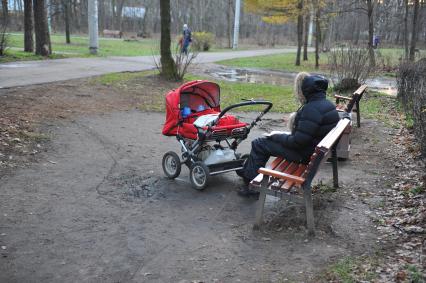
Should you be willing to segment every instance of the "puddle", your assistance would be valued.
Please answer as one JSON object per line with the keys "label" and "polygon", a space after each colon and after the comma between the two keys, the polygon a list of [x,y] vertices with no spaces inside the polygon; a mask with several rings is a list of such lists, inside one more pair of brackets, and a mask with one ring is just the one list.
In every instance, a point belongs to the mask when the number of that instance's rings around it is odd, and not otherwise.
{"label": "puddle", "polygon": [[297,73],[289,73],[277,72],[269,71],[271,72],[256,71],[248,69],[236,69],[231,68],[227,69],[216,69],[208,70],[207,73],[212,76],[216,78],[234,82],[259,83],[264,83],[268,84],[284,86],[288,85],[292,85],[295,77]]}
{"label": "puddle", "polygon": [[367,84],[371,90],[379,91],[379,92],[387,94],[396,97],[397,93],[397,88],[396,79],[388,78],[373,78],[375,79],[370,79],[366,81]]}
{"label": "puddle", "polygon": [[[211,69],[206,71],[207,74],[219,79],[234,82],[257,83],[262,83],[283,86],[293,86],[294,79],[297,73],[286,72],[270,71],[258,70],[254,69],[232,68],[220,67],[222,68]],[[378,91],[389,95],[396,96],[397,92],[396,84],[396,80],[391,78],[383,78],[370,79],[365,81],[371,90]]]}

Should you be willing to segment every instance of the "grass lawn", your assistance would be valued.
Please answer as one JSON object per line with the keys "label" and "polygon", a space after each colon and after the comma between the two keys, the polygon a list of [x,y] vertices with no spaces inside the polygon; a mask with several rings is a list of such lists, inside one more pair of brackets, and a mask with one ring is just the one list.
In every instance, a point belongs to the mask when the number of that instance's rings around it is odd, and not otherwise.
{"label": "grass lawn", "polygon": [[[328,62],[327,53],[320,54],[320,69],[316,70],[314,66],[315,62],[314,53],[312,52],[308,54],[308,61],[301,61],[301,66],[294,66],[296,53],[290,53],[244,58],[226,60],[218,62],[218,64],[235,67],[268,69],[281,71],[296,72],[304,71],[311,72],[318,72],[327,73],[327,64]],[[383,68],[382,75],[391,76],[395,76],[394,72],[385,71],[385,70],[399,65],[400,61],[399,59],[404,57],[404,49],[398,48],[382,48],[375,50],[376,56],[376,63],[379,68]],[[416,60],[426,57],[426,50],[421,50],[416,56]]]}
{"label": "grass lawn", "polygon": [[[219,83],[221,90],[221,106],[223,107],[242,102],[242,99],[254,99],[271,101],[274,105],[271,111],[274,112],[281,112],[285,113],[292,112],[297,110],[297,105],[295,100],[293,97],[293,90],[291,86],[284,87],[267,84],[255,84],[231,82],[207,79]],[[189,81],[199,79],[206,79],[205,77],[197,76],[191,74],[186,76],[185,80]],[[247,107],[239,109],[242,111],[255,111],[259,109],[258,107]]]}
{"label": "grass lawn", "polygon": [[[152,55],[153,53],[158,53],[159,41],[155,39],[143,39],[136,41],[125,41],[122,39],[115,39],[99,38],[99,56],[135,56]],[[88,37],[80,36],[71,36],[71,44],[65,44],[65,35],[53,34],[52,33],[51,38],[53,52],[74,53],[81,55],[88,55],[89,51],[88,47],[89,41]],[[23,34],[10,34],[9,39],[9,46],[11,47],[24,48],[24,41]]]}
{"label": "grass lawn", "polygon": [[[308,61],[301,61],[301,66],[294,66],[296,54],[294,53],[275,54],[275,55],[260,56],[227,60],[225,60],[217,63],[228,66],[256,68],[295,72],[305,71],[312,72],[319,71],[315,69],[315,62],[314,53],[310,52],[308,55]],[[322,71],[321,66],[327,63],[327,57],[325,54],[321,54],[320,57],[320,71]]]}
{"label": "grass lawn", "polygon": [[[47,57],[40,56],[33,53],[30,53],[14,49],[9,49],[5,52],[6,56],[0,57],[0,63],[4,63],[20,61],[38,60],[51,59],[60,59],[72,57],[83,57],[77,54],[65,54],[55,53]],[[92,55],[87,54],[87,58],[88,57]]]}
{"label": "grass lawn", "polygon": [[[214,80],[199,75],[187,74],[184,81],[201,79],[205,79],[219,83],[221,90],[221,106],[223,107],[238,103],[245,99],[261,99],[271,101],[274,105],[271,111],[274,112],[289,113],[297,110],[298,106],[293,97],[292,91],[292,86],[278,86],[267,84],[255,84]],[[98,83],[126,91],[137,86],[136,93],[143,94],[145,89],[144,84],[152,84],[156,85],[156,91],[152,91],[152,94],[147,94],[147,102],[140,106],[139,109],[147,111],[164,111],[164,95],[168,90],[164,88],[165,82],[157,78],[158,71],[146,71],[144,72],[136,72],[116,73],[105,75],[92,79],[92,83]],[[381,121],[392,127],[399,127],[400,121],[394,117],[401,117],[402,112],[398,104],[396,99],[387,95],[371,91],[361,99],[361,105],[362,117],[374,119]],[[260,108],[252,107],[238,109],[241,111],[256,111]],[[332,95],[333,91],[329,90],[329,99],[334,102]],[[169,89],[174,88],[181,83],[176,83],[173,85],[169,85]]]}

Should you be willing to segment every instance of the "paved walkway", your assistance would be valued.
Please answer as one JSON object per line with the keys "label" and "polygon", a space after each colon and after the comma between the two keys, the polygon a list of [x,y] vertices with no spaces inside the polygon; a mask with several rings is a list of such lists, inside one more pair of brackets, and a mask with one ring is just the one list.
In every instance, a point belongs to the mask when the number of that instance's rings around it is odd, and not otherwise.
{"label": "paved walkway", "polygon": [[[155,68],[154,60],[152,56],[141,56],[139,57],[116,57],[94,58],[73,58],[50,60],[17,62],[0,64],[0,88],[5,88],[52,82],[93,76],[116,72],[133,71],[141,71]],[[196,63],[209,63],[222,60],[237,58],[257,56],[281,53],[294,52],[296,49],[289,48],[287,49],[273,49],[259,50],[237,51],[222,52],[200,53],[196,59]]]}

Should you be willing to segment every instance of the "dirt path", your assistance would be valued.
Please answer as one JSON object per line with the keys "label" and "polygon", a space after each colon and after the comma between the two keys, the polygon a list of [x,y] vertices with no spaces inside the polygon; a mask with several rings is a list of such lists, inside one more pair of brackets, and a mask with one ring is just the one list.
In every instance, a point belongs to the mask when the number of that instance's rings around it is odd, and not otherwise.
{"label": "dirt path", "polygon": [[[352,184],[348,177],[362,178],[365,183],[372,184],[367,178],[371,173],[380,174],[372,163],[356,170],[357,160],[346,162],[340,171],[344,188],[337,193],[326,194],[316,206],[317,215],[318,237],[312,241],[306,238],[303,223],[303,213],[294,208],[279,213],[263,232],[254,233],[251,229],[256,202],[238,198],[235,189],[240,181],[232,174],[216,177],[204,192],[196,192],[188,186],[186,169],[177,182],[164,179],[160,166],[161,155],[165,152],[176,147],[176,142],[160,135],[160,126],[164,118],[162,114],[131,111],[98,116],[87,116],[68,123],[52,124],[46,128],[55,136],[48,150],[42,157],[42,161],[3,179],[1,183],[1,215],[0,242],[8,248],[2,251],[0,281],[16,282],[29,281],[56,281],[73,282],[77,281],[136,282],[176,282],[180,280],[212,282],[216,279],[222,282],[264,282],[285,280],[309,280],[329,262],[346,255],[367,253],[374,250],[376,237],[366,204],[348,189]],[[320,177],[327,183],[331,172],[327,165]],[[276,213],[275,199],[270,199],[267,211]],[[358,190],[374,190],[374,187],[360,182]],[[368,122],[367,127],[376,126]]]}
{"label": "dirt path", "polygon": [[[331,166],[326,164],[316,180],[321,186],[315,200],[317,236],[313,240],[306,237],[303,208],[292,205],[288,206],[268,196],[266,211],[267,223],[262,231],[252,231],[256,201],[239,198],[235,191],[241,182],[233,173],[214,177],[209,187],[203,192],[193,191],[188,182],[188,169],[183,170],[179,180],[171,181],[164,178],[161,168],[161,157],[167,150],[178,150],[176,140],[160,135],[165,114],[139,111],[134,107],[149,103],[149,95],[158,95],[175,86],[160,83],[148,77],[140,80],[141,88],[125,88],[122,92],[84,80],[5,90],[0,94],[0,152],[7,153],[0,160],[6,164],[16,159],[28,160],[31,156],[36,161],[23,166],[17,162],[11,170],[3,170],[0,179],[0,282],[271,282],[318,282],[318,276],[329,264],[347,256],[374,255],[387,247],[387,241],[380,236],[376,228],[375,207],[383,205],[382,191],[387,189],[392,152],[386,151],[394,132],[375,121],[365,120],[361,129],[355,129],[352,142],[352,158],[342,163],[339,168],[341,188],[335,191],[330,188]],[[283,128],[282,114],[269,114],[260,127],[251,133],[249,140],[271,129]],[[50,137],[49,141],[25,143],[31,132]],[[17,151],[22,147],[29,151],[35,147],[40,153],[33,155]],[[241,151],[248,152],[249,141],[242,144]],[[248,119],[253,114],[243,114],[242,119]],[[13,141],[22,136],[21,141]]]}

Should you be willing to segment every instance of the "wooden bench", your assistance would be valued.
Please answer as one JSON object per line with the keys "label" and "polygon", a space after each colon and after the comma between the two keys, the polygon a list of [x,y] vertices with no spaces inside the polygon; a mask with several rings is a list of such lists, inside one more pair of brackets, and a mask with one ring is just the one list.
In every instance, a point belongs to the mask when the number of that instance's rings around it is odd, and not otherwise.
{"label": "wooden bench", "polygon": [[363,84],[365,85],[362,85],[349,97],[338,95],[333,95],[336,100],[336,109],[340,112],[346,112],[351,113],[352,111],[356,113],[357,115],[357,127],[360,127],[360,101],[364,93],[365,93],[367,89],[367,85]]}
{"label": "wooden bench", "polygon": [[289,162],[282,157],[276,157],[268,167],[258,169],[259,175],[252,180],[250,184],[252,188],[260,191],[258,207],[256,213],[256,222],[254,228],[258,228],[262,224],[265,199],[267,194],[282,198],[286,196],[290,197],[296,195],[292,193],[292,189],[295,189],[302,193],[306,209],[307,226],[309,234],[314,234],[314,222],[312,198],[311,183],[323,161],[325,161],[330,152],[332,153],[333,179],[333,183],[334,187],[338,188],[338,175],[336,146],[340,138],[351,122],[349,115],[339,121],[337,125],[324,137],[316,147],[314,152],[310,160],[309,164],[301,164],[293,162]]}

